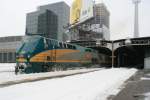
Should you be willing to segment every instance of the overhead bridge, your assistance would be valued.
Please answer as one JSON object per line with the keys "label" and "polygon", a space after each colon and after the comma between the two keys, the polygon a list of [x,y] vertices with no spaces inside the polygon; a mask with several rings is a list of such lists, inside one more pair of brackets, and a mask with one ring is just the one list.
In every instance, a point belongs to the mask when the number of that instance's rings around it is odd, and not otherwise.
{"label": "overhead bridge", "polygon": [[103,40],[91,41],[77,41],[71,42],[82,46],[89,47],[98,50],[100,54],[101,53],[108,55],[112,60],[112,66],[115,67],[135,67],[141,69],[150,69],[150,37],[143,37],[139,38],[133,38],[123,39],[112,41]]}

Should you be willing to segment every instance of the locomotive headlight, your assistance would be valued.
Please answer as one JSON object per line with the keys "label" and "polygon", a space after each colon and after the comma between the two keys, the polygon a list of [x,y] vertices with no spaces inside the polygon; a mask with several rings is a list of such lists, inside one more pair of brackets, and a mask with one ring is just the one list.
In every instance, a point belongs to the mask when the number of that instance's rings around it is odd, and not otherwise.
{"label": "locomotive headlight", "polygon": [[17,56],[16,54],[16,58],[19,58],[18,54]]}
{"label": "locomotive headlight", "polygon": [[27,68],[27,65],[24,63],[20,63],[19,65],[19,69],[23,70],[23,69]]}
{"label": "locomotive headlight", "polygon": [[26,56],[29,58],[30,58],[30,55]]}

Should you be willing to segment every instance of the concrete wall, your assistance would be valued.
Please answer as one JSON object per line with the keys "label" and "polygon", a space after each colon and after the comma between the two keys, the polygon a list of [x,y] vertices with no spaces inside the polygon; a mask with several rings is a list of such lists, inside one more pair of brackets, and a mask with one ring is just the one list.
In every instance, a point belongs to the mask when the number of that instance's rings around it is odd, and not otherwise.
{"label": "concrete wall", "polygon": [[16,49],[21,45],[21,41],[23,37],[24,36],[12,36],[8,37],[0,37],[0,63],[15,63],[16,61]]}
{"label": "concrete wall", "polygon": [[16,61],[16,53],[12,51],[6,52],[7,51],[3,52],[0,52],[0,63],[15,63]]}

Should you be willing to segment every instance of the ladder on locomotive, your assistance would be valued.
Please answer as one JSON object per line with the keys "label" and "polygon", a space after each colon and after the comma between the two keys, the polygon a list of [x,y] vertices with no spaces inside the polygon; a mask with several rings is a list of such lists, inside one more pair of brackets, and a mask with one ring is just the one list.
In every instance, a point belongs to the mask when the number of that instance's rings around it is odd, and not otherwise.
{"label": "ladder on locomotive", "polygon": [[57,50],[56,45],[53,41],[52,45],[52,49],[50,53],[52,54],[50,54],[51,58],[50,60],[51,60],[52,65],[55,65],[56,63],[56,48]]}
{"label": "ladder on locomotive", "polygon": [[[47,56],[47,61],[51,63],[49,64],[53,65],[51,66],[55,65],[56,61],[56,50],[55,41],[50,39],[44,39],[45,49],[49,50],[50,48],[50,51],[48,55]],[[45,63],[46,63],[46,62],[45,61]]]}

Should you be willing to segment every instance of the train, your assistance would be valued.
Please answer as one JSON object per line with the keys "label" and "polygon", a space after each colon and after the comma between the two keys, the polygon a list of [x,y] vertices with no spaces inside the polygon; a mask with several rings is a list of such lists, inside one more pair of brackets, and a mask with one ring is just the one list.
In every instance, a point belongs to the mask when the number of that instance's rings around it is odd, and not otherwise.
{"label": "train", "polygon": [[93,49],[80,46],[79,45],[62,42],[54,39],[42,37],[43,36],[25,36],[23,40],[22,45],[17,49],[16,54],[16,61],[15,72],[18,73],[33,73],[46,72],[58,70],[64,70],[77,68],[85,66],[85,67],[89,67],[92,65],[94,65],[99,64],[100,60],[100,59],[99,55],[97,51]]}

